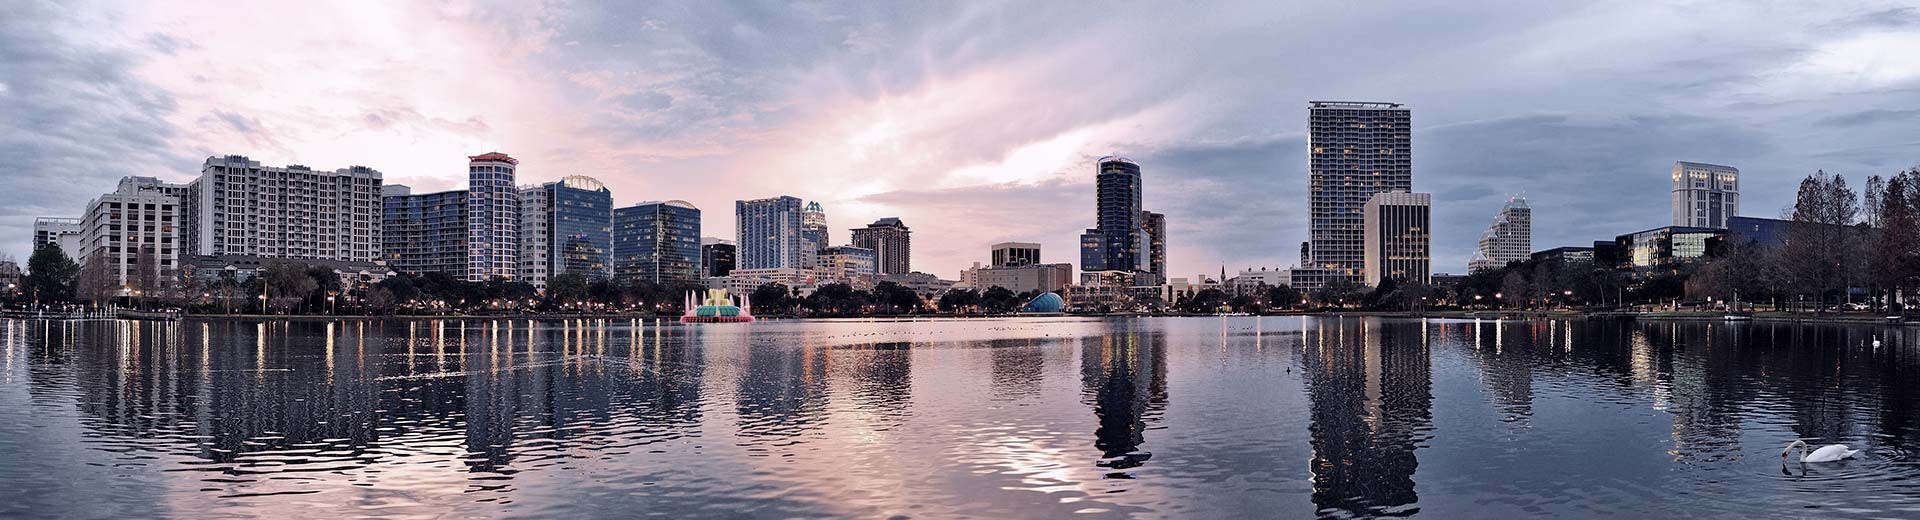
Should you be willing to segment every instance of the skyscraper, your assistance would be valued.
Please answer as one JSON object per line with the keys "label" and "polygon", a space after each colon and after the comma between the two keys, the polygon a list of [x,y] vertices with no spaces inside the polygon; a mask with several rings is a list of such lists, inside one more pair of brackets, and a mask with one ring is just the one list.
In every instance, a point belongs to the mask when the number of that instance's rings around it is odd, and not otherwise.
{"label": "skyscraper", "polygon": [[1364,231],[1363,258],[1365,284],[1376,287],[1386,280],[1427,282],[1430,274],[1430,193],[1383,192],[1373,194],[1363,208],[1363,227]]}
{"label": "skyscraper", "polygon": [[736,254],[736,246],[732,240],[709,237],[702,237],[701,258],[703,276],[718,277],[726,276],[734,269]]}
{"label": "skyscraper", "polygon": [[572,273],[599,279],[611,277],[613,270],[613,238],[612,197],[610,191],[597,179],[578,175],[520,190],[522,210],[519,235],[521,242],[519,278],[543,289],[551,276]]}
{"label": "skyscraper", "polygon": [[802,234],[802,204],[800,199],[789,196],[736,201],[737,234],[736,269],[804,269],[812,266],[803,262],[802,250],[805,239]]}
{"label": "skyscraper", "polygon": [[515,185],[515,172],[518,161],[503,153],[490,152],[485,154],[469,157],[468,218],[468,267],[466,275],[469,281],[484,281],[496,278],[513,279],[518,273],[519,231],[521,210],[518,190]]}
{"label": "skyscraper", "polygon": [[802,236],[812,244],[812,248],[816,251],[829,247],[830,238],[826,220],[826,216],[819,202],[808,202],[802,213]]}
{"label": "skyscraper", "polygon": [[1401,104],[1381,102],[1311,101],[1309,107],[1308,148],[1310,229],[1307,262],[1293,273],[1293,288],[1314,289],[1336,280],[1361,281],[1364,264],[1364,206],[1373,194],[1391,191],[1412,191],[1410,111]]}
{"label": "skyscraper", "polygon": [[911,244],[909,228],[897,217],[884,217],[863,228],[852,229],[852,246],[874,250],[878,261],[879,275],[903,275],[911,272]]}
{"label": "skyscraper", "polygon": [[1164,214],[1148,211],[1142,211],[1142,228],[1147,241],[1145,262],[1146,266],[1145,271],[1150,274],[1147,279],[1136,282],[1136,285],[1161,285],[1167,280],[1166,263],[1166,226]]}
{"label": "skyscraper", "polygon": [[1015,267],[1040,263],[1040,253],[1041,247],[1039,243],[1006,242],[991,245],[991,265],[996,268],[1007,267]]}
{"label": "skyscraper", "polygon": [[1738,186],[1739,170],[1735,167],[1693,162],[1679,161],[1673,166],[1671,190],[1672,225],[1721,229],[1727,228],[1727,220],[1738,214],[1739,190]]}
{"label": "skyscraper", "polygon": [[680,200],[646,202],[614,211],[614,250],[616,275],[622,280],[647,282],[667,286],[680,286],[693,284],[702,280],[701,211],[690,203]]}
{"label": "skyscraper", "polygon": [[186,195],[182,197],[184,253],[203,256],[244,256],[351,261],[372,261],[380,256],[382,244],[382,172],[361,165],[324,172],[301,165],[268,167],[239,154],[206,158],[200,176],[188,186]]}
{"label": "skyscraper", "polygon": [[467,279],[469,227],[467,206],[470,199],[466,190],[458,190],[414,195],[406,185],[388,184],[383,187],[382,257],[390,268],[396,271],[411,273],[443,272],[457,279]]}
{"label": "skyscraper", "polygon": [[1096,161],[1096,227],[1088,229],[1082,236],[1081,269],[1085,272],[1112,271],[1132,272],[1149,270],[1147,240],[1142,221],[1142,176],[1140,167],[1130,159],[1116,156],[1105,156]]}
{"label": "skyscraper", "polygon": [[1510,198],[1481,237],[1475,254],[1469,264],[1469,273],[1505,267],[1508,263],[1528,259],[1531,252],[1531,213],[1525,197],[1515,196]]}

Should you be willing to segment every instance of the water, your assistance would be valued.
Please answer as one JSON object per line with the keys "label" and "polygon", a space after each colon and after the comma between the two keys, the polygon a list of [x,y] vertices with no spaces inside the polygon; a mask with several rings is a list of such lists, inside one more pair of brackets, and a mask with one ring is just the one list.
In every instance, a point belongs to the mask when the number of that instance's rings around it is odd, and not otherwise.
{"label": "water", "polygon": [[[1,323],[0,415],[0,517],[909,517],[1356,517],[1507,518],[1528,516],[1920,518],[1920,332],[1894,328],[1706,323],[1501,322],[1234,317],[1224,318],[782,322],[696,326],[640,321],[453,321]],[[1778,452],[1795,437],[1865,449],[1859,459],[1833,464],[1783,465]]]}

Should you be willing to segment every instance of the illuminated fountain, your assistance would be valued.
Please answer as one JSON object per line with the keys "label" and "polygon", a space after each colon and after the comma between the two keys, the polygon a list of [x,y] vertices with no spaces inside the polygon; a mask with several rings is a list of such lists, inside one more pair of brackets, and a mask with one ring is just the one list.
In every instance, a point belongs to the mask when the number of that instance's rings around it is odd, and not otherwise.
{"label": "illuminated fountain", "polygon": [[683,307],[685,311],[681,319],[682,323],[737,323],[754,321],[746,295],[740,295],[737,304],[725,289],[707,289],[705,300],[698,300],[699,292],[688,292]]}

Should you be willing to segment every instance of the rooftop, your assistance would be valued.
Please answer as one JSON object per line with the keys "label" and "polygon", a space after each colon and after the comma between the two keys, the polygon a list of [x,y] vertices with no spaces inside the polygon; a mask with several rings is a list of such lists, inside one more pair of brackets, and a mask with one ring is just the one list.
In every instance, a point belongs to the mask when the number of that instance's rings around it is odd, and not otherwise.
{"label": "rooftop", "polygon": [[490,161],[497,161],[517,165],[518,161],[506,154],[498,152],[489,152],[484,154],[469,157],[471,162]]}
{"label": "rooftop", "polygon": [[1399,109],[1403,107],[1402,103],[1384,102],[1350,101],[1309,101],[1310,108],[1321,109]]}

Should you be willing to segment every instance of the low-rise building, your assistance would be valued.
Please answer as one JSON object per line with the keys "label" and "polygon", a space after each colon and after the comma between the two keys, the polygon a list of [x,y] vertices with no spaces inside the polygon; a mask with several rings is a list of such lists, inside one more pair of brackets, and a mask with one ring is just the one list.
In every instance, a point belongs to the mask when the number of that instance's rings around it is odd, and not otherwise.
{"label": "low-rise building", "polygon": [[1072,282],[1073,265],[1065,262],[1051,264],[1024,264],[1020,266],[977,268],[977,288],[983,290],[998,286],[1012,291],[1017,294],[1032,292],[1048,292],[1061,290]]}

